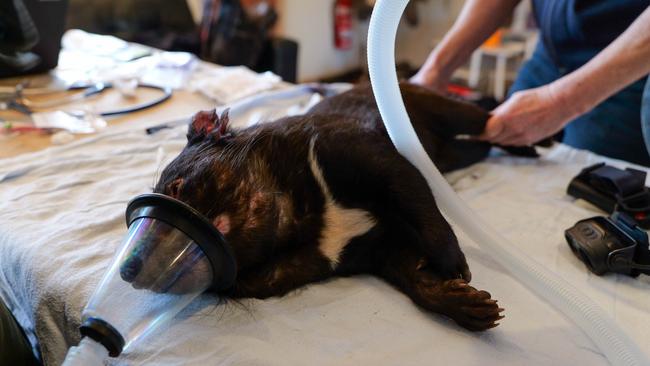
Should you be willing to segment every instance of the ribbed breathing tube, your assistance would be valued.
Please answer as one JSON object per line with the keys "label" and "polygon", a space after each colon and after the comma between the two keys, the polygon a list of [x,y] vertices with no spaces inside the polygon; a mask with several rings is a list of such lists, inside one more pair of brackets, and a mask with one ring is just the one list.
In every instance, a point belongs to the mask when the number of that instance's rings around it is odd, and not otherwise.
{"label": "ribbed breathing tube", "polygon": [[370,23],[368,42],[368,62],[373,91],[382,117],[390,137],[399,152],[418,168],[426,179],[440,207],[447,217],[513,275],[520,282],[575,322],[598,347],[607,358],[612,365],[641,366],[650,365],[650,361],[633,340],[596,304],[580,291],[529,257],[482,220],[454,191],[437,169],[424,150],[411,124],[401,96],[395,66],[395,42],[398,25],[409,0],[377,0]]}

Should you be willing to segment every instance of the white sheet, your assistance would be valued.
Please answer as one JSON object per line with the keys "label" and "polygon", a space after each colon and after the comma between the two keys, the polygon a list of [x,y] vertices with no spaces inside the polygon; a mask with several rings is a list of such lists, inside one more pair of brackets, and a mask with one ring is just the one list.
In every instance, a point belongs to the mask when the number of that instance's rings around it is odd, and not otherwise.
{"label": "white sheet", "polygon": [[[369,277],[337,279],[307,287],[285,297],[217,306],[214,297],[205,294],[165,328],[112,364],[201,365],[419,365],[423,364],[486,365],[605,365],[607,360],[573,324],[528,291],[460,233],[461,242],[474,276],[473,285],[490,291],[506,310],[501,326],[482,335],[467,332],[445,319],[419,311],[407,298],[379,280]],[[45,364],[59,365],[68,347],[78,342],[77,328],[81,311],[125,232],[124,209],[130,197],[150,190],[158,171],[185,146],[184,126],[150,136],[144,135],[143,126],[130,125],[66,146],[0,161],[0,295],[32,336],[37,335]],[[569,181],[583,166],[607,159],[559,145],[537,160],[498,156],[448,177],[464,198],[481,215],[529,254],[591,296],[648,351],[650,347],[650,277],[630,278],[614,275],[599,278],[590,274],[570,251],[563,238],[563,231],[580,219],[601,213],[572,201],[564,192]],[[265,109],[250,116],[276,115]]]}

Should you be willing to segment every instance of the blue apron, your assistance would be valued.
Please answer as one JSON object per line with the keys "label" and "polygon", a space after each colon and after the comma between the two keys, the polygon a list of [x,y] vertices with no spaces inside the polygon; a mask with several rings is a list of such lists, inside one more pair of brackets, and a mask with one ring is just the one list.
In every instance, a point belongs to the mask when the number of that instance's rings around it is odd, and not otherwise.
{"label": "blue apron", "polygon": [[[650,4],[650,0],[533,0],[535,13],[541,34],[540,41],[531,59],[525,63],[510,91],[510,95],[517,91],[545,85],[581,67],[618,37]],[[650,156],[644,142],[641,121],[641,105],[646,81],[644,77],[606,100],[584,115],[569,123],[564,130],[563,142],[577,148],[590,150],[602,155],[650,166]],[[646,129],[649,143],[650,141],[650,126]]]}

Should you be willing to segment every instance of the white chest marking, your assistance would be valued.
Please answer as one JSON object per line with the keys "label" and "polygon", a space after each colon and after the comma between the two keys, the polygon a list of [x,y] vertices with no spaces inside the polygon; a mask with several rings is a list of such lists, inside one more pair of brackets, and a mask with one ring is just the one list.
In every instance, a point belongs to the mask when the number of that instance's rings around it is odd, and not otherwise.
{"label": "white chest marking", "polygon": [[314,150],[315,138],[310,141],[309,155],[308,157],[311,171],[322,191],[325,198],[325,205],[323,219],[324,225],[320,235],[319,248],[322,254],[330,260],[330,264],[334,268],[338,265],[341,253],[350,240],[367,232],[375,225],[376,221],[369,212],[359,209],[351,209],[345,208],[338,204],[332,196],[316,158]]}

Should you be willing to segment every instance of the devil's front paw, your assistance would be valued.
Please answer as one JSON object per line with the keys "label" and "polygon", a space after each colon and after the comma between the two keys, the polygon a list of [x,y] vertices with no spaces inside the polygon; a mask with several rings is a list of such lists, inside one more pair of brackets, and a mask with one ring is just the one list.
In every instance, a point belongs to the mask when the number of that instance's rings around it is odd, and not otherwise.
{"label": "devil's front paw", "polygon": [[440,251],[438,256],[436,258],[432,258],[428,260],[427,268],[435,273],[443,279],[462,279],[470,283],[472,276],[465,257],[459,247],[451,247],[444,251]]}
{"label": "devil's front paw", "polygon": [[500,314],[504,310],[497,305],[497,300],[491,299],[491,295],[487,292],[478,290],[468,284],[465,280],[459,279],[445,281],[440,284],[439,292],[439,311],[453,319],[461,326],[472,331],[484,331],[496,327],[499,323],[496,322],[504,317]]}

